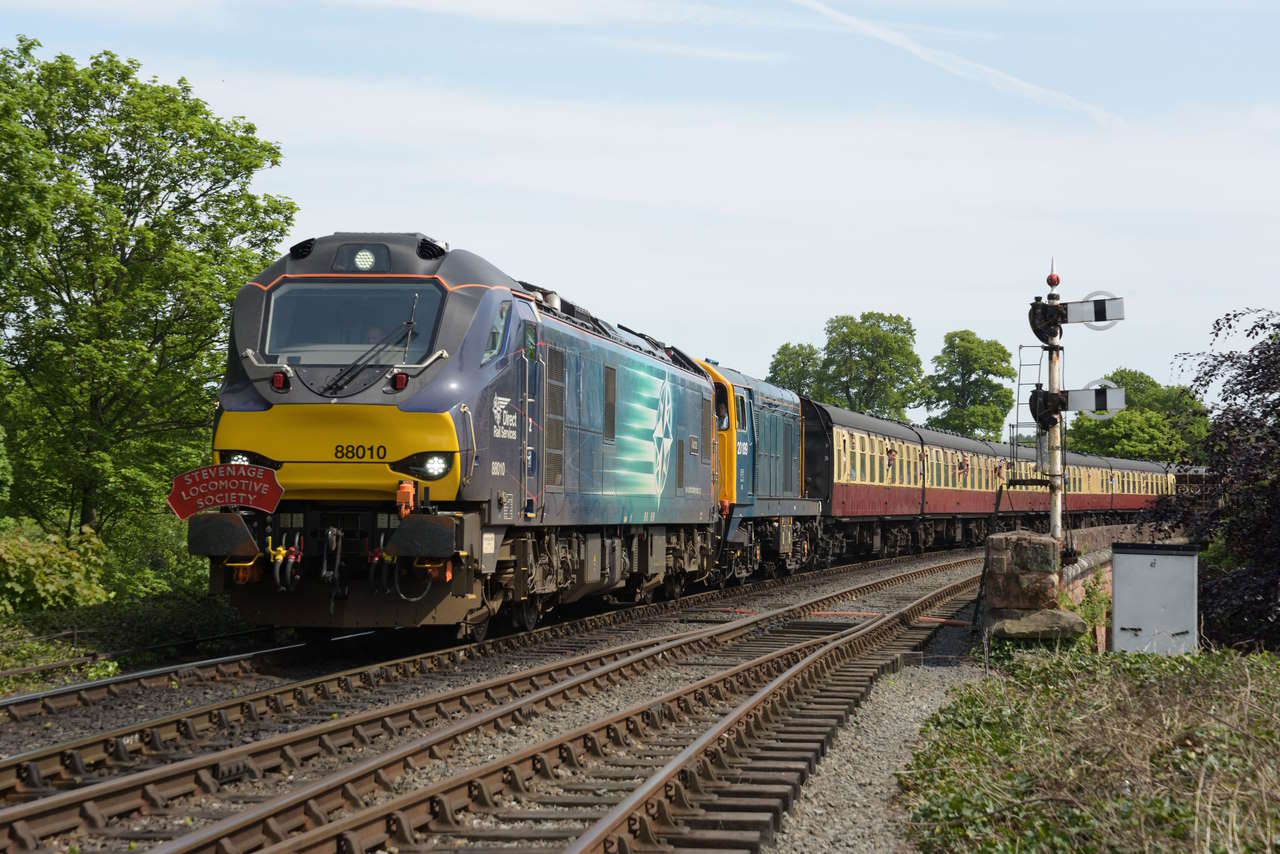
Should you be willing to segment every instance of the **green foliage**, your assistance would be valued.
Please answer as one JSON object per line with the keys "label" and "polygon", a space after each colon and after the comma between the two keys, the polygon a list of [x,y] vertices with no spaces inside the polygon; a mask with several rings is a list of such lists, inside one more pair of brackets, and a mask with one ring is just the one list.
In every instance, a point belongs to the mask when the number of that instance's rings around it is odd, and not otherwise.
{"label": "green foliage", "polygon": [[173,592],[193,596],[203,595],[208,589],[209,567],[208,558],[189,555],[187,551],[186,525],[170,513],[167,507],[148,514],[139,514],[131,519],[130,525],[114,532],[104,574],[104,582],[117,600],[131,600]]}
{"label": "green foliage", "polygon": [[9,504],[49,529],[73,530],[88,524],[109,538],[132,517],[156,511],[172,474],[200,460],[205,453],[217,382],[222,372],[228,307],[238,287],[265,264],[291,224],[294,207],[287,199],[252,193],[251,182],[260,169],[279,163],[279,148],[258,138],[252,123],[215,116],[184,79],[172,85],[138,79],[138,63],[101,52],[81,68],[69,55],[39,60],[34,40],[19,38],[16,48],[0,50],[0,327],[0,360],[13,378],[0,402],[15,479]]}
{"label": "green foliage", "polygon": [[973,438],[997,441],[1001,433],[1005,416],[1013,406],[1013,391],[1002,381],[1016,378],[1009,351],[996,339],[981,339],[971,330],[959,330],[946,333],[942,350],[932,361],[934,372],[924,380],[923,403],[931,411],[940,410],[940,414],[929,416],[927,426],[948,430]]}
{"label": "green foliage", "polygon": [[1280,832],[1280,801],[1273,796],[1280,762],[1280,661],[1269,655],[1242,656],[1220,652],[1181,657],[1091,654],[1075,650],[1063,653],[1014,653],[998,675],[966,686],[924,726],[924,742],[899,778],[916,841],[924,851],[1271,850]]}
{"label": "green foliage", "polygon": [[1116,457],[1172,462],[1181,458],[1187,450],[1185,444],[1163,415],[1157,411],[1126,408],[1108,420],[1096,420],[1078,416],[1068,430],[1068,448],[1072,451]]}
{"label": "green foliage", "polygon": [[0,505],[3,505],[7,500],[10,486],[12,482],[12,469],[8,459],[5,444],[5,430],[0,426]]}
{"label": "green foliage", "polygon": [[111,597],[103,583],[105,549],[93,530],[87,527],[69,536],[47,533],[31,520],[22,522],[0,519],[0,616],[35,610],[104,602]]}
{"label": "green foliage", "polygon": [[1204,460],[1204,444],[1209,425],[1207,410],[1188,387],[1179,385],[1164,386],[1144,372],[1121,367],[1105,377],[1126,390],[1126,408],[1110,420],[1102,422],[1078,415],[1067,429],[1068,450],[1107,456],[1126,457],[1171,462],[1189,461],[1198,463]]}
{"label": "green foliage", "polygon": [[922,374],[921,360],[914,350],[915,330],[910,320],[900,315],[868,311],[859,316],[839,315],[828,320],[825,327],[826,337],[822,361],[823,379],[821,385],[825,391],[825,400],[856,411],[901,421],[906,421],[906,408],[917,400]]}
{"label": "green foliage", "polygon": [[821,357],[817,348],[813,345],[805,343],[798,344],[784,343],[777,350],[772,358],[767,377],[767,381],[806,397],[822,400],[822,392],[820,388],[821,372]]}
{"label": "green foliage", "polygon": [[1107,628],[1110,624],[1111,596],[1105,585],[1101,569],[1097,569],[1084,583],[1082,600],[1077,603],[1063,590],[1059,595],[1059,606],[1068,610],[1073,611],[1079,615],[1089,627],[1089,631],[1081,639],[1087,641],[1086,646],[1093,646],[1095,642],[1094,630],[1098,627]]}

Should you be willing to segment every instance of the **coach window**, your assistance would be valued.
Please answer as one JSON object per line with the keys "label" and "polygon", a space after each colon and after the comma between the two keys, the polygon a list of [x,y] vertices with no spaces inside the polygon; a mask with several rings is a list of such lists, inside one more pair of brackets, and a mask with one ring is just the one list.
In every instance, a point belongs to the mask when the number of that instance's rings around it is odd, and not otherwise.
{"label": "coach window", "polygon": [[486,364],[502,352],[505,341],[508,317],[511,309],[511,300],[501,302],[497,310],[493,322],[487,336],[485,348],[482,357],[482,365]]}

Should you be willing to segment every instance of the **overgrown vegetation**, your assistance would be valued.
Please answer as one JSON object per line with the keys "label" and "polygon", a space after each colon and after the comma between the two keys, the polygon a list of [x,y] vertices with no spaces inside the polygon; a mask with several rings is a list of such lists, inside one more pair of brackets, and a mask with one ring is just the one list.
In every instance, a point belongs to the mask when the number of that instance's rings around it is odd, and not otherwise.
{"label": "overgrown vegetation", "polygon": [[1080,651],[1018,653],[1006,662],[998,675],[961,688],[956,698],[925,725],[923,744],[899,779],[915,839],[925,851],[1271,850],[1280,843],[1280,664],[1275,656],[1209,652],[1196,656],[1098,655]]}
{"label": "overgrown vegetation", "polygon": [[45,532],[33,523],[0,519],[0,618],[20,612],[94,604],[106,601],[111,597],[103,582],[105,558],[103,546],[92,529],[87,527],[69,536]]}
{"label": "overgrown vegetation", "polygon": [[1084,620],[1089,630],[1080,640],[1087,646],[1096,645],[1097,631],[1101,628],[1104,632],[1110,627],[1111,595],[1100,569],[1093,572],[1084,582],[1082,586],[1083,595],[1079,602],[1075,602],[1065,590],[1059,593],[1059,606],[1076,613]]}
{"label": "overgrown vegetation", "polygon": [[[174,650],[168,649],[117,656],[113,655],[167,642],[239,632],[250,628],[225,599],[189,594],[167,593],[133,601],[111,600],[100,604],[48,609],[0,618],[0,671],[62,661],[93,654],[107,656],[74,669],[0,678],[0,694],[112,675],[116,672],[173,661]],[[192,652],[200,656],[224,654],[261,643],[261,638],[249,636],[208,644]]]}

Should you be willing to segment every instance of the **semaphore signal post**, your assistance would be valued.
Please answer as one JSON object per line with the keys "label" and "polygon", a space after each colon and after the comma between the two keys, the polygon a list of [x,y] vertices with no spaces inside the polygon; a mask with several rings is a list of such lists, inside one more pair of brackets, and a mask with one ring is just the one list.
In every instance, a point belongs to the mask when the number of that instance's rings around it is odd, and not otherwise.
{"label": "semaphore signal post", "polygon": [[1049,534],[1061,543],[1063,538],[1064,452],[1062,437],[1062,411],[1079,411],[1094,418],[1108,418],[1124,407],[1124,389],[1100,386],[1102,381],[1091,383],[1087,389],[1064,391],[1062,387],[1062,324],[1083,323],[1095,330],[1108,329],[1124,317],[1123,299],[1099,292],[1082,301],[1062,303],[1056,290],[1061,281],[1051,261],[1051,271],[1046,280],[1049,290],[1047,298],[1036,296],[1029,310],[1029,322],[1048,357],[1047,390],[1038,383],[1030,395],[1029,406],[1038,431],[1046,434],[1046,470],[1049,492]]}

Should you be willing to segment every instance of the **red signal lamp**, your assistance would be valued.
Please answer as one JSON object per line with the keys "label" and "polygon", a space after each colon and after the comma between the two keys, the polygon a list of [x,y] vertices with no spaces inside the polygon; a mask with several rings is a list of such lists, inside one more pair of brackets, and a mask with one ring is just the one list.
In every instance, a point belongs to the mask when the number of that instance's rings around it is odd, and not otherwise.
{"label": "red signal lamp", "polygon": [[391,386],[396,391],[402,391],[407,387],[408,379],[408,375],[403,372],[394,372],[391,377]]}
{"label": "red signal lamp", "polygon": [[288,374],[282,370],[277,370],[272,374],[271,383],[273,389],[277,392],[286,392],[290,387],[290,380]]}

